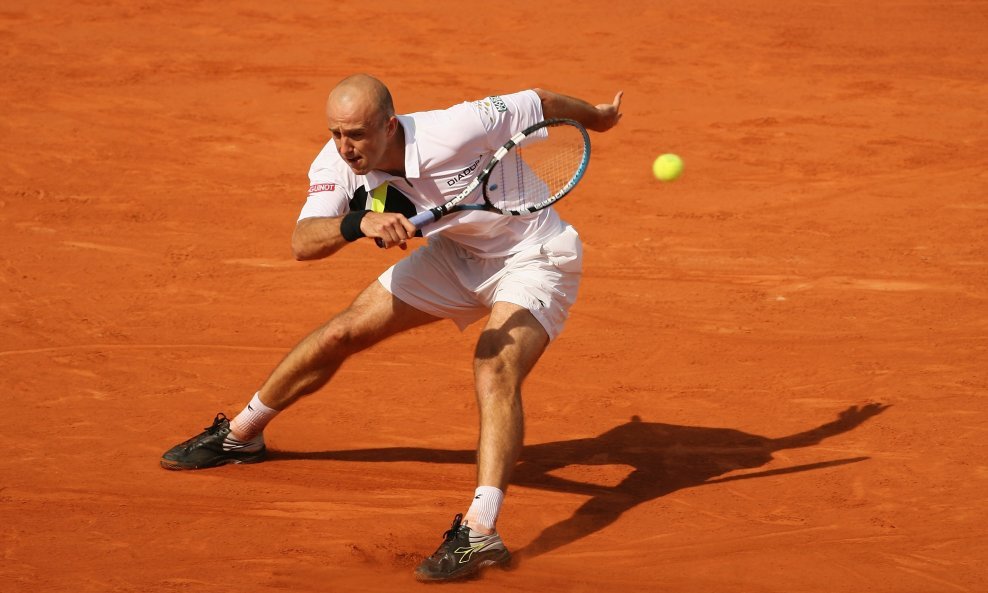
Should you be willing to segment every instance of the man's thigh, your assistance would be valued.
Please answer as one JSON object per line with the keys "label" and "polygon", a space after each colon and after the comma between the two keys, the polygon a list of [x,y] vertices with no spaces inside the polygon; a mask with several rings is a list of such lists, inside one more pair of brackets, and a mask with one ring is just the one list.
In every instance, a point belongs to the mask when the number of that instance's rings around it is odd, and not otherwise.
{"label": "man's thigh", "polygon": [[385,289],[380,282],[375,281],[362,291],[349,306],[332,320],[328,325],[343,329],[357,342],[374,343],[397,333],[440,320],[437,318],[406,303]]}

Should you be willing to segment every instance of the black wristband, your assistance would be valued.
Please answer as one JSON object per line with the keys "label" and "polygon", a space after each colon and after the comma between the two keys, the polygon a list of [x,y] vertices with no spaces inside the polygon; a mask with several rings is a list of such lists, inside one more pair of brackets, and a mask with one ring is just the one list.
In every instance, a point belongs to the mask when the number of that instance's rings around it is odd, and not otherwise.
{"label": "black wristband", "polygon": [[361,230],[360,226],[362,219],[369,211],[367,210],[351,211],[343,217],[340,226],[340,233],[346,241],[351,242],[366,236]]}

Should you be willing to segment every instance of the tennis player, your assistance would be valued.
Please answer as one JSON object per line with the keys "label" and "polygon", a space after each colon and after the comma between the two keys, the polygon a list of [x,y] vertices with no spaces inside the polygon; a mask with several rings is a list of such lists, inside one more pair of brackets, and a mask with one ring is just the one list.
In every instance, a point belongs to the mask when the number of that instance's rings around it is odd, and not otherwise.
{"label": "tennis player", "polygon": [[[390,268],[357,296],[351,305],[303,339],[274,370],[244,409],[231,420],[219,413],[204,432],[166,451],[160,465],[175,470],[208,468],[230,463],[255,463],[266,457],[263,429],[277,415],[302,397],[323,387],[350,356],[394,334],[443,319],[451,319],[461,328],[487,316],[474,356],[475,389],[480,413],[477,486],[465,515],[457,515],[437,551],[415,570],[419,580],[442,581],[468,577],[488,565],[507,565],[511,557],[495,528],[503,498],[523,443],[522,382],[561,329],[576,298],[583,266],[580,236],[551,207],[526,216],[504,216],[484,211],[469,211],[444,217],[423,230],[428,242]],[[538,88],[464,103],[443,110],[396,115],[390,91],[379,80],[360,73],[342,80],[329,94],[326,110],[331,138],[310,167],[310,189],[291,240],[298,260],[321,259],[364,237],[380,239],[385,248],[404,248],[418,232],[408,219],[417,212],[440,205],[463,189],[498,148],[517,132],[546,118],[571,118],[593,131],[604,132],[619,123],[622,92],[610,103],[596,105]]]}

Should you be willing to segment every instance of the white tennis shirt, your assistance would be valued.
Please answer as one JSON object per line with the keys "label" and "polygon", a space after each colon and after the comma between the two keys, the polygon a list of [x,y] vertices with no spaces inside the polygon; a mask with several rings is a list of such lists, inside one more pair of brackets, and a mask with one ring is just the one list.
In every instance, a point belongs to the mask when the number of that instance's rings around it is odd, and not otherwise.
{"label": "white tennis shirt", "polygon": [[[543,119],[540,97],[533,91],[529,90],[509,95],[493,96],[440,110],[396,116],[405,133],[405,178],[374,170],[365,175],[356,175],[339,155],[334,141],[330,140],[316,158],[309,170],[309,194],[298,219],[341,216],[353,209],[401,211],[410,217],[407,204],[405,209],[383,208],[383,200],[395,197],[394,189],[401,193],[396,198],[410,202],[416,213],[441,205],[464,189],[490,159],[491,155],[514,134]],[[422,229],[424,236],[440,233],[481,258],[503,257],[546,242],[563,230],[564,224],[554,210],[550,207],[529,215],[508,216],[482,211],[468,211],[451,214]],[[468,200],[482,201],[479,187]]]}

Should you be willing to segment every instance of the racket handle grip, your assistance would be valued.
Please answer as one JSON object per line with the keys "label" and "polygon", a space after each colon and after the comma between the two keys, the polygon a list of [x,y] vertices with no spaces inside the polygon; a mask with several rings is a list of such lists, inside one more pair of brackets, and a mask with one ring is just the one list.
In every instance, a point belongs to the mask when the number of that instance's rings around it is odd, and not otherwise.
{"label": "racket handle grip", "polygon": [[431,209],[419,213],[410,218],[409,221],[418,229],[425,225],[438,219],[438,217]]}
{"label": "racket handle grip", "polygon": [[[408,220],[418,229],[424,225],[439,219],[432,210],[426,210],[415,215]],[[378,237],[374,239],[376,244],[379,248],[384,248],[384,241]]]}

